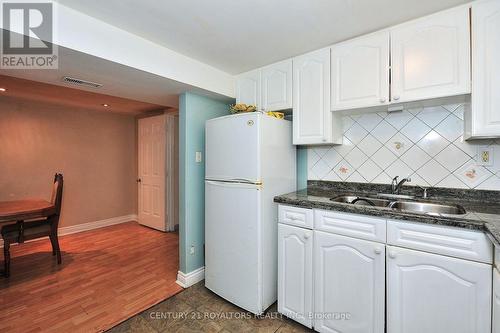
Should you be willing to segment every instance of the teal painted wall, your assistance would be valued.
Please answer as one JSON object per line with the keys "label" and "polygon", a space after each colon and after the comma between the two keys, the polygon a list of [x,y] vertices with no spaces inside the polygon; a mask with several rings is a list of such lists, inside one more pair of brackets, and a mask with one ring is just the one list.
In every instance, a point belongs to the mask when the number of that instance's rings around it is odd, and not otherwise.
{"label": "teal painted wall", "polygon": [[[203,96],[190,93],[185,93],[180,96],[179,105],[179,200],[179,234],[180,272],[187,273],[204,266],[204,213],[205,191],[204,187],[205,167],[205,120],[228,115],[229,104]],[[198,151],[202,152],[202,163],[196,163],[194,154]],[[189,254],[191,246],[194,246],[195,251],[194,255]]]}
{"label": "teal painted wall", "polygon": [[306,146],[296,146],[297,148],[297,169],[296,167],[297,173],[297,190],[299,190],[307,188],[307,174],[308,170],[307,163],[307,152],[308,150]]}

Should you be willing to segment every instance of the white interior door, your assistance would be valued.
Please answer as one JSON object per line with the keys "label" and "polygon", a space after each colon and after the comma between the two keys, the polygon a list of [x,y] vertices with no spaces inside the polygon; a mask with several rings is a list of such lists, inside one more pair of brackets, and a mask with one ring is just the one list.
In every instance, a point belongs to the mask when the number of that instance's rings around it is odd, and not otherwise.
{"label": "white interior door", "polygon": [[261,194],[260,187],[256,185],[224,182],[205,181],[205,283],[206,287],[239,307],[257,314],[262,313],[262,277],[261,216]]}
{"label": "white interior door", "polygon": [[138,124],[138,197],[139,206],[138,211],[138,217],[139,223],[158,230],[166,231],[165,200],[165,172],[165,119],[164,115],[139,119]]}

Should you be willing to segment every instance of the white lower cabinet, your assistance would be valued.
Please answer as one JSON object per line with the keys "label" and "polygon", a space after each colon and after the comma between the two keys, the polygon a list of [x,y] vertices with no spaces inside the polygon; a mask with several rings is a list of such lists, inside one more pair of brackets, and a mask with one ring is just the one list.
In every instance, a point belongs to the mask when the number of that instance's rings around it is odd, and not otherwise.
{"label": "white lower cabinet", "polygon": [[385,244],[332,234],[319,231],[314,231],[314,258],[315,262],[314,275],[314,308],[315,316],[314,329],[320,332],[384,333],[385,297]]}
{"label": "white lower cabinet", "polygon": [[492,292],[491,288],[492,266],[485,264],[391,246],[387,246],[387,333],[484,333],[491,332],[491,300]]}
{"label": "white lower cabinet", "polygon": [[493,309],[492,316],[493,314],[492,327],[492,332],[495,333],[500,333],[500,272],[498,271],[498,267],[493,268],[493,295],[492,299],[493,303]]}
{"label": "white lower cabinet", "polygon": [[313,231],[306,229],[282,224],[278,224],[278,311],[296,321],[310,328],[312,327],[312,316],[313,310],[312,306],[313,292],[312,287],[313,265],[312,261],[313,257]]}

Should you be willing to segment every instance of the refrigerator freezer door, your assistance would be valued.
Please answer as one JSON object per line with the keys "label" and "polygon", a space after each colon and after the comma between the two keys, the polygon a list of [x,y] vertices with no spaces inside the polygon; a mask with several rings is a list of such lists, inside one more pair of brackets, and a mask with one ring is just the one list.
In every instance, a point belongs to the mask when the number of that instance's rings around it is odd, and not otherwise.
{"label": "refrigerator freezer door", "polygon": [[261,191],[258,185],[206,181],[205,192],[206,201],[205,210],[205,283],[206,287],[225,299],[246,310],[256,314],[262,314],[262,294],[261,229]]}
{"label": "refrigerator freezer door", "polygon": [[212,180],[236,180],[256,183],[261,180],[260,167],[260,115],[256,113],[249,113],[218,118],[210,120],[206,122],[206,171],[205,178]]}

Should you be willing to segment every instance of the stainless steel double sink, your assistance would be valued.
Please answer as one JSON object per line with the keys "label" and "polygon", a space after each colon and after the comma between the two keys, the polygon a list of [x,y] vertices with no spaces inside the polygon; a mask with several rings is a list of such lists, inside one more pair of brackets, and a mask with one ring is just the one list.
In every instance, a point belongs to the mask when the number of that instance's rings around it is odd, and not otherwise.
{"label": "stainless steel double sink", "polygon": [[416,200],[388,199],[377,197],[369,197],[350,195],[342,195],[329,199],[332,201],[351,204],[369,206],[390,208],[395,210],[411,212],[434,215],[461,215],[466,214],[466,210],[461,205],[453,205],[424,202]]}

